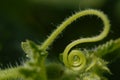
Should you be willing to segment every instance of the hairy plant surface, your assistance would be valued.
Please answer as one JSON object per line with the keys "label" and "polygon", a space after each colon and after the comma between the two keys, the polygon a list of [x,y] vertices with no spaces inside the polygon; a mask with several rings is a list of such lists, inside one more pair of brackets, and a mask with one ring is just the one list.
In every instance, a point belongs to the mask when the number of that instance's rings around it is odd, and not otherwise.
{"label": "hairy plant surface", "polygon": [[[29,40],[26,40],[26,42],[22,42],[22,44],[21,45],[24,51],[27,55],[29,59],[23,65],[3,70],[0,70],[0,80],[107,80],[107,79],[104,75],[104,73],[107,73],[112,74],[110,70],[107,66],[109,62],[103,59],[104,56],[120,48],[120,39],[112,40],[109,41],[104,44],[102,44],[98,46],[94,49],[90,50],[84,49],[84,50],[74,47],[82,43],[96,42],[102,40],[108,35],[110,28],[110,23],[108,18],[103,12],[96,10],[92,9],[88,9],[88,10],[81,11],[71,16],[67,19],[59,26],[57,28],[41,45],[38,45],[33,42]],[[60,55],[60,60],[65,64],[63,65],[59,63],[50,63],[46,65],[45,63],[47,56],[49,53],[47,50],[48,48],[53,42],[60,33],[69,25],[74,21],[77,19],[87,15],[94,15],[98,17],[103,21],[104,27],[102,32],[98,35],[93,37],[81,38],[74,41],[67,45],[63,52]]]}

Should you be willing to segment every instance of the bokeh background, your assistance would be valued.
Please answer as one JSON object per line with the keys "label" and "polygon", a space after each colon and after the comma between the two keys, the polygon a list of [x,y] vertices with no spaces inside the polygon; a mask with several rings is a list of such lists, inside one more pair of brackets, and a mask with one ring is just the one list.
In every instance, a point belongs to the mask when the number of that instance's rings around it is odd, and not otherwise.
{"label": "bokeh background", "polygon": [[[82,10],[91,8],[100,10],[107,14],[110,20],[111,24],[111,29],[110,33],[107,38],[100,42],[96,43],[84,44],[80,45],[81,48],[87,48],[91,49],[98,45],[107,41],[111,39],[116,39],[120,37],[120,0],[0,0],[0,66],[2,69],[7,68],[10,64],[13,66],[17,65],[21,65],[21,63],[26,57],[21,47],[21,42],[26,40],[27,39],[31,40],[37,43],[37,44],[41,44],[50,34],[53,30],[67,18],[76,12]],[[63,32],[48,49],[49,53],[48,57],[48,61],[59,61],[59,53],[62,53],[67,44],[74,40],[82,37],[93,36],[98,34],[102,31],[103,25],[101,20],[95,16],[86,16],[81,18],[74,22],[65,30]],[[116,56],[117,55],[111,55],[109,59],[111,63],[109,65],[110,70],[111,68],[112,75],[107,75],[109,78],[109,80],[119,80],[120,72],[120,57],[118,57],[115,60]],[[120,54],[120,50],[115,51],[117,52],[110,53],[113,54]]]}

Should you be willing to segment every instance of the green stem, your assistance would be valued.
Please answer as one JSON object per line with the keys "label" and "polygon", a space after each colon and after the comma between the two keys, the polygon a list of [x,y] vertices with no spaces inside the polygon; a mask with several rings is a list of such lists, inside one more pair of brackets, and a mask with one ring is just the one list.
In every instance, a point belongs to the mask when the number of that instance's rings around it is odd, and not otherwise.
{"label": "green stem", "polygon": [[79,39],[74,41],[68,45],[67,46],[64,51],[63,54],[63,61],[66,66],[69,67],[70,62],[69,64],[68,62],[68,58],[67,57],[68,53],[72,47],[73,47],[79,44],[89,42],[94,42],[99,41],[106,37],[109,32],[110,28],[110,25],[109,20],[106,15],[99,11],[95,10],[87,10],[83,11],[79,13],[78,13],[74,16],[72,18],[76,19],[76,18],[87,15],[95,15],[99,17],[99,19],[100,17],[103,22],[104,26],[104,29],[103,30],[98,36],[85,38]]}
{"label": "green stem", "polygon": [[93,42],[98,41],[102,39],[107,36],[107,35],[109,31],[109,27],[110,29],[109,25],[110,27],[109,20],[106,15],[99,11],[91,9],[87,10],[81,11],[75,14],[69,18],[65,21],[59,26],[58,27],[48,38],[41,46],[42,51],[43,50],[46,50],[50,44],[52,44],[56,37],[70,24],[78,18],[88,15],[96,15],[101,18],[103,22],[105,27],[102,33],[98,36],[91,38],[87,38],[79,40],[76,41],[70,44],[70,46],[73,45],[73,46],[80,43],[87,42]]}

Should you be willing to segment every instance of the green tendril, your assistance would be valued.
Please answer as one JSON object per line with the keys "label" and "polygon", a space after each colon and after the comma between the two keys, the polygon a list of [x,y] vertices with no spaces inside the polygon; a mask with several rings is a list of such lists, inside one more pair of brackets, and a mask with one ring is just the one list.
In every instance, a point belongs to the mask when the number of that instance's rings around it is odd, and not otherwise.
{"label": "green tendril", "polygon": [[[107,17],[103,12],[91,9],[87,10],[81,11],[77,13],[70,17],[59,26],[51,35],[42,45],[41,48],[42,50],[46,50],[48,47],[55,39],[66,27],[78,18],[88,15],[96,15],[97,16],[103,21],[104,27],[103,31],[100,33],[100,35],[93,37],[84,38],[80,39],[74,41],[68,45],[67,46],[64,51],[63,54],[63,61],[66,66],[69,67],[71,66],[71,61],[73,64],[72,60],[69,60],[72,58],[67,58],[70,56],[67,57],[68,54],[72,47],[73,47],[81,43],[92,42],[100,41],[101,40],[106,37],[109,31],[110,27],[109,19]],[[79,66],[77,64],[79,63],[74,63],[74,65],[72,66],[76,65]],[[77,53],[79,53],[78,51]],[[78,57],[80,57],[79,55]],[[72,56],[73,58],[73,55]],[[72,68],[73,70],[73,67]]]}
{"label": "green tendril", "polygon": [[[67,46],[64,51],[63,54],[63,61],[66,66],[74,70],[76,70],[76,67],[72,67],[71,64],[72,63],[68,61],[70,61],[69,58],[68,53],[70,56],[69,52],[71,49],[72,48],[77,45],[83,43],[90,42],[94,42],[99,41],[106,37],[109,31],[110,27],[110,25],[109,20],[105,14],[99,11],[95,10],[84,10],[86,11],[82,11],[77,13],[73,16],[69,18],[67,21],[71,21],[71,18],[74,20],[75,20],[80,17],[82,16],[89,15],[96,15],[97,16],[103,21],[104,27],[103,31],[100,33],[100,35],[93,37],[84,38],[76,40],[72,42],[68,45]],[[86,65],[85,64],[85,60],[82,60],[84,61],[80,61],[84,63],[83,65],[82,64],[78,67],[81,67],[79,69],[80,71],[83,67],[81,66]],[[82,58],[80,56],[77,57]],[[75,65],[78,63],[74,64]],[[75,55],[74,53],[73,55]]]}
{"label": "green tendril", "polygon": [[[99,41],[103,39],[108,35],[110,28],[110,24],[109,20],[106,15],[102,12],[97,10],[91,9],[87,9],[89,10],[86,10],[78,12],[66,20],[59,26],[57,28],[46,40],[42,45],[38,45],[31,41],[27,40],[27,41],[22,43],[22,47],[25,52],[29,56],[31,60],[29,60],[22,66],[15,68],[8,69],[4,70],[0,70],[0,80],[8,80],[9,77],[11,79],[9,80],[13,80],[15,78],[21,80],[25,79],[28,80],[48,80],[49,77],[50,79],[51,80],[58,80],[56,79],[60,77],[62,78],[68,76],[68,74],[71,79],[71,73],[75,75],[75,78],[78,78],[79,76],[81,77],[80,80],[107,80],[101,75],[101,71],[99,70],[105,70],[109,72],[110,72],[108,68],[107,67],[107,62],[100,58],[109,52],[111,52],[119,48],[120,46],[120,45],[117,45],[120,43],[120,39],[114,40],[116,41],[111,41],[103,45],[97,47],[96,50],[92,51],[94,53],[88,54],[83,54],[86,52],[76,49],[72,49],[77,45],[83,43],[91,42],[95,42]],[[78,39],[74,41],[67,45],[62,54],[62,60],[65,65],[65,66],[70,69],[67,69],[63,73],[63,69],[64,70],[62,66],[57,64],[51,64],[46,66],[45,63],[46,58],[48,53],[46,50],[47,50],[48,46],[50,46],[59,34],[70,24],[77,19],[87,15],[93,15],[97,16],[103,21],[104,27],[102,32],[98,35],[97,36],[84,38]],[[52,71],[54,69],[53,73],[51,74],[56,74],[55,70],[56,71],[61,74],[58,75],[55,75],[52,77],[48,75],[52,73],[49,71]],[[77,77],[76,77],[76,72],[82,72],[79,74],[77,74]],[[65,75],[62,77],[61,77],[64,73]],[[72,69],[75,73],[73,73]],[[67,73],[71,72],[70,73],[70,74]],[[56,69],[53,68],[55,67]],[[53,69],[51,69],[52,67]],[[99,75],[100,73],[100,77]],[[94,69],[95,68],[97,69]]]}
{"label": "green tendril", "polygon": [[70,48],[78,44],[86,42],[93,42],[101,40],[105,37],[106,37],[109,31],[110,25],[109,20],[106,15],[102,12],[97,10],[92,9],[88,9],[88,10],[81,11],[77,13],[70,17],[66,20],[59,26],[58,27],[48,38],[41,46],[40,48],[43,50],[46,50],[51,43],[52,45],[52,43],[59,34],[70,24],[78,18],[88,15],[95,15],[102,19],[104,26],[105,26],[103,32],[98,36],[91,38],[86,38],[74,41],[74,42],[69,45],[72,46],[68,48]]}
{"label": "green tendril", "polygon": [[69,63],[69,68],[71,68],[75,70],[79,70],[83,68],[85,66],[86,62],[86,57],[85,56],[81,51],[77,50],[72,50],[69,54],[68,58],[68,62],[66,63]]}
{"label": "green tendril", "polygon": [[[82,53],[78,51],[74,50],[76,51],[72,51],[69,53],[73,53],[68,56],[69,52],[71,49],[72,48],[77,45],[83,43],[90,42],[94,42],[99,41],[106,37],[109,32],[110,26],[109,20],[106,15],[102,12],[97,10],[91,9],[88,10],[81,11],[77,13],[70,17],[59,26],[50,36],[41,46],[40,49],[42,50],[46,50],[51,43],[52,45],[52,43],[59,34],[70,24],[78,18],[88,15],[95,15],[97,16],[103,21],[104,27],[103,31],[97,36],[93,37],[84,38],[76,40],[72,42],[68,45],[67,46],[64,51],[63,54],[63,61],[66,66],[74,70],[78,70],[79,68],[79,70],[83,68],[83,65],[85,65],[86,61],[83,53],[83,56]],[[79,59],[79,61],[77,61],[73,60],[73,57],[77,55]],[[82,67],[78,67],[78,65],[80,66]],[[76,62],[73,62],[74,61]],[[84,64],[81,64],[82,63]]]}

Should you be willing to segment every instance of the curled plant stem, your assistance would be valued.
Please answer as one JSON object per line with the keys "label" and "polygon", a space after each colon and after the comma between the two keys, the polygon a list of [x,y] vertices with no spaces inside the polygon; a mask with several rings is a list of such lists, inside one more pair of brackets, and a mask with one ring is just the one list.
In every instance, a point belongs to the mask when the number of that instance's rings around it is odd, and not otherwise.
{"label": "curled plant stem", "polygon": [[78,18],[88,15],[95,15],[101,18],[103,22],[105,28],[104,29],[102,33],[98,36],[91,38],[86,38],[79,40],[78,40],[73,43],[69,45],[71,45],[75,43],[77,44],[85,42],[93,42],[98,41],[102,39],[107,36],[107,35],[109,31],[109,27],[110,29],[109,25],[110,27],[109,20],[106,15],[99,11],[93,9],[89,9],[87,10],[81,11],[77,13],[70,17],[59,26],[58,27],[48,38],[41,46],[42,51],[43,50],[46,50],[51,43],[52,45],[52,43],[59,34],[70,24]]}
{"label": "curled plant stem", "polygon": [[[74,67],[78,68],[77,67],[78,65],[81,66],[80,65],[83,67],[79,67],[77,70],[79,70],[83,68],[85,64],[84,62],[83,66],[81,63],[77,64],[78,60],[77,62],[72,62],[75,64],[72,64],[70,59],[69,56],[67,57],[68,54],[71,48],[81,43],[92,42],[100,41],[101,40],[106,37],[109,32],[110,28],[110,25],[109,20],[105,14],[103,12],[92,9],[88,9],[88,10],[81,11],[77,13],[70,17],[59,26],[48,38],[41,46],[41,50],[46,50],[51,43],[52,45],[52,43],[59,34],[70,24],[78,18],[88,15],[95,15],[99,17],[103,22],[104,26],[103,30],[99,35],[92,37],[84,38],[76,40],[72,42],[68,45],[67,46],[64,51],[63,54],[63,61],[66,66],[70,68],[73,65],[72,69],[75,69],[73,67]],[[71,59],[73,59],[75,54],[71,54],[72,58]],[[86,62],[85,58],[84,61]],[[79,53],[78,51],[77,53]]]}
{"label": "curled plant stem", "polygon": [[[73,69],[71,70],[77,70],[75,71],[80,70],[83,68],[84,68],[84,67],[86,64],[86,58],[82,51],[78,50],[72,50],[69,54],[68,56],[67,63],[69,63],[69,66],[66,67]],[[66,58],[67,58],[67,57],[66,56]]]}
{"label": "curled plant stem", "polygon": [[[64,64],[68,67],[72,67],[71,66],[70,64],[72,63],[68,60],[67,56],[71,48],[79,44],[89,42],[94,42],[99,41],[106,37],[109,32],[110,28],[110,25],[109,20],[106,15],[99,11],[95,10],[86,10],[84,11],[83,11],[79,13],[76,14],[75,19],[79,17],[80,15],[80,18],[82,14],[82,16],[89,15],[96,15],[97,16],[103,21],[104,27],[103,31],[97,36],[93,37],[84,38],[76,40],[72,42],[68,45],[67,46],[64,51],[63,54],[63,60]],[[79,70],[81,69],[80,67]],[[73,17],[74,19],[74,16]]]}
{"label": "curled plant stem", "polygon": [[[15,70],[10,69],[9,71],[7,70],[9,72],[13,72],[13,74],[7,74],[7,76],[3,75],[2,77],[6,80],[8,80],[5,78],[13,78],[15,74],[16,79],[18,75],[22,78],[22,77],[28,80],[35,80],[39,79],[43,80],[47,80],[46,69],[45,70],[45,65],[44,63],[47,55],[46,50],[47,49],[49,45],[51,45],[57,36],[70,24],[78,18],[88,15],[95,15],[99,17],[103,21],[104,27],[103,31],[100,34],[100,35],[93,37],[84,38],[80,39],[74,41],[68,45],[67,46],[64,51],[63,54],[63,61],[65,65],[69,68],[73,69],[74,70],[81,70],[86,64],[86,57],[83,53],[82,51],[78,50],[73,50],[69,53],[70,50],[75,46],[81,43],[90,42],[94,42],[99,41],[106,37],[109,31],[110,27],[109,20],[106,15],[99,11],[91,9],[87,10],[85,10],[77,13],[70,17],[59,26],[58,27],[48,38],[40,47],[40,49],[37,48],[39,48],[38,45],[35,44],[29,41],[26,42],[22,44],[23,46],[23,48],[28,55],[30,55],[33,60],[32,62],[32,60],[28,61],[28,64],[25,64],[25,66],[19,68],[13,69]],[[86,69],[88,70],[96,64],[92,64]],[[2,72],[6,73],[6,71],[4,72],[5,71],[0,71],[0,74],[2,74]],[[103,62],[101,59],[101,63]],[[94,62],[95,63],[98,61]],[[20,73],[17,72],[19,71]],[[68,55],[68,57],[66,56]],[[0,78],[1,80],[1,76]],[[81,67],[78,67],[79,66]],[[68,54],[70,55],[67,54],[70,53]]]}

